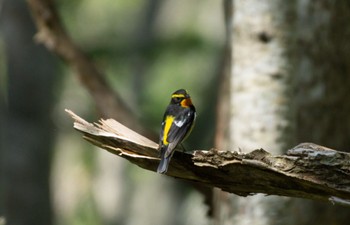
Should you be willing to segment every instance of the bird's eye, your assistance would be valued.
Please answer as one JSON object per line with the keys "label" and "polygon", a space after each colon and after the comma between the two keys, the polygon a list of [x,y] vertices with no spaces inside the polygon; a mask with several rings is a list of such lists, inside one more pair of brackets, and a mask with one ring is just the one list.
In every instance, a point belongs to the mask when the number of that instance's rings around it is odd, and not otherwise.
{"label": "bird's eye", "polygon": [[179,102],[180,100],[180,98],[179,97],[175,97],[174,100],[175,102]]}

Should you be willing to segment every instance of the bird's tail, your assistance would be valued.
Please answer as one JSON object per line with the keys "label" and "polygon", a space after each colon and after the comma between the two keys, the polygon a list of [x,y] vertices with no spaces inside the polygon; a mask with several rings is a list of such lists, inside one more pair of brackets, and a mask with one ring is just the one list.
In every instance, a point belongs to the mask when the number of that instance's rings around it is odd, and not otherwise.
{"label": "bird's tail", "polygon": [[167,148],[166,146],[162,146],[161,149],[161,153],[160,151],[161,156],[161,160],[157,169],[157,172],[163,174],[167,172],[168,168],[168,167],[170,160],[171,157],[166,157],[165,155]]}

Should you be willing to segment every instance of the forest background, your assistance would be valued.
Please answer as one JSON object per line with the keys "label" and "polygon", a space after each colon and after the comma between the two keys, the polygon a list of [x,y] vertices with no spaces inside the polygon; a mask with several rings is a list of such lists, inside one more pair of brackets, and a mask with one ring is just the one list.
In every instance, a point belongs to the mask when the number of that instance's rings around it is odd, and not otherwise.
{"label": "forest background", "polygon": [[[286,4],[281,1],[199,1],[139,1],[118,1],[100,0],[70,1],[64,0],[55,3],[64,25],[71,37],[95,63],[105,76],[108,82],[147,129],[154,133],[158,132],[163,112],[173,91],[180,88],[188,89],[199,114],[195,129],[185,145],[188,149],[207,149],[218,146],[235,150],[242,146],[251,151],[251,141],[246,145],[243,139],[238,144],[239,135],[231,135],[228,141],[218,142],[218,129],[224,105],[233,106],[237,116],[237,102],[233,101],[236,84],[231,83],[233,77],[240,77],[235,73],[247,71],[236,68],[254,68],[261,58],[254,49],[254,41],[266,46],[277,46],[277,53],[272,51],[273,58],[282,58],[282,66],[279,60],[261,61],[262,68],[273,68],[272,79],[284,81],[277,93],[284,97],[277,107],[281,106],[291,114],[278,120],[289,124],[275,140],[283,138],[283,144],[270,145],[263,142],[254,142],[254,148],[265,147],[279,154],[283,147],[291,147],[303,141],[310,141],[344,151],[348,150],[350,129],[349,79],[350,29],[346,26],[350,18],[350,4],[345,2],[301,0]],[[101,116],[96,104],[69,66],[34,40],[36,29],[26,2],[19,0],[1,0],[0,76],[0,130],[1,134],[0,157],[0,223],[15,224],[233,224],[290,224],[346,224],[348,220],[348,208],[303,200],[292,200],[280,197],[269,197],[272,201],[259,205],[266,196],[239,198],[221,193],[213,193],[214,205],[204,204],[204,197],[189,184],[144,170],[104,151],[98,150],[82,140],[72,128],[71,121],[63,110],[67,107],[90,121],[96,121]],[[256,31],[246,22],[255,16],[263,22],[265,17],[272,18],[271,29],[265,24],[258,24],[265,32],[257,32],[253,39],[243,38],[246,30]],[[214,206],[214,219],[207,215]],[[239,128],[229,123],[231,131]],[[240,120],[248,125],[252,120]],[[274,82],[268,89],[274,91]],[[239,123],[240,117],[236,116],[235,121]],[[246,100],[247,105],[254,101]]]}

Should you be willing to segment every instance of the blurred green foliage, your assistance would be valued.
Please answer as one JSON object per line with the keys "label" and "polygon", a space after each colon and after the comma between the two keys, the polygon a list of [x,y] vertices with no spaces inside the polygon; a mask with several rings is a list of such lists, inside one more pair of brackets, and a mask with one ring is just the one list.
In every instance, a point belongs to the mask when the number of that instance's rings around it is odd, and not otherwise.
{"label": "blurred green foliage", "polygon": [[[186,88],[192,94],[194,102],[199,111],[209,96],[200,96],[201,90],[210,89],[215,72],[219,54],[223,43],[205,35],[196,29],[196,25],[200,24],[199,19],[192,19],[193,15],[202,7],[193,7],[194,3],[181,2],[194,10],[189,16],[182,12],[169,16],[169,20],[183,20],[178,32],[169,34],[163,27],[167,25],[167,21],[157,21],[157,16],[152,23],[154,28],[146,29],[140,27],[144,19],[144,10],[149,1],[115,1],[109,0],[95,1],[91,0],[81,1],[58,1],[59,11],[70,34],[73,38],[88,54],[94,58],[100,69],[104,71],[115,90],[126,99],[127,103],[137,111],[142,120],[147,122],[152,129],[157,130],[165,107],[168,103],[170,94],[180,88]],[[145,44],[138,43],[143,39],[134,35],[140,35],[139,29],[143,29],[152,33],[152,40]],[[135,80],[142,80],[142,85],[135,85]],[[166,1],[161,5],[175,4],[171,1]],[[184,21],[185,16],[190,17]],[[212,32],[218,32],[217,28]]]}
{"label": "blurred green foliage", "polygon": [[[109,83],[136,113],[144,124],[155,132],[159,132],[160,124],[165,108],[169,102],[171,93],[180,88],[184,88],[188,90],[197,109],[198,116],[195,127],[184,147],[191,149],[203,149],[212,147],[213,135],[215,128],[216,92],[218,87],[217,82],[220,71],[219,67],[224,43],[224,30],[220,1],[201,0],[191,1],[178,0],[156,1],[76,0],[56,1],[59,12],[70,35],[79,46],[92,58],[99,68],[107,77]],[[97,150],[89,148],[87,143],[81,143],[77,145],[70,143],[57,147],[58,154],[71,154],[62,157],[76,157],[71,175],[79,174],[78,182],[83,186],[74,191],[81,195],[73,214],[57,221],[63,224],[104,224],[98,211],[95,200],[96,196],[92,194],[89,185],[85,180],[96,180],[98,175],[98,169]],[[66,76],[65,87],[60,104],[57,108],[59,115],[63,108],[69,108],[89,121],[95,121],[92,101],[87,94],[72,75],[70,69],[63,65]],[[124,175],[129,179],[120,185],[128,186],[128,194],[148,188],[139,185],[152,184],[146,179],[153,179],[154,174],[140,169],[131,164],[127,163]],[[191,188],[184,188],[183,184],[173,183],[174,189],[172,193],[179,196],[178,205],[187,209],[192,207],[188,201],[181,202],[181,198],[191,199]],[[68,176],[57,168],[68,161],[63,159],[57,164],[55,177]],[[129,203],[122,203],[125,210],[132,209],[132,197],[126,197]],[[189,218],[177,218],[178,224],[191,224]],[[61,150],[67,146],[75,146],[76,156],[66,150]],[[63,129],[70,129],[71,124],[63,125]],[[85,165],[77,171],[73,168]],[[192,204],[198,204],[192,200]],[[65,213],[61,211],[60,216]]]}

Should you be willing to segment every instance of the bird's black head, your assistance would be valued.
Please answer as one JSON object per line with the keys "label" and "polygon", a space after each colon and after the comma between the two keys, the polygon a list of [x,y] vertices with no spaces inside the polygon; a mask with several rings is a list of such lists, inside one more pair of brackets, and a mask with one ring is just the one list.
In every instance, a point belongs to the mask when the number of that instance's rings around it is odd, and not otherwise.
{"label": "bird's black head", "polygon": [[179,89],[172,94],[171,99],[171,104],[178,104],[182,106],[183,107],[190,107],[192,104],[190,96],[187,92],[187,91],[183,89]]}

